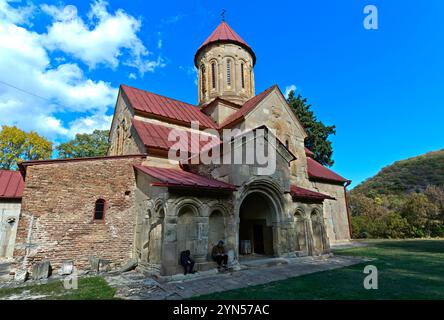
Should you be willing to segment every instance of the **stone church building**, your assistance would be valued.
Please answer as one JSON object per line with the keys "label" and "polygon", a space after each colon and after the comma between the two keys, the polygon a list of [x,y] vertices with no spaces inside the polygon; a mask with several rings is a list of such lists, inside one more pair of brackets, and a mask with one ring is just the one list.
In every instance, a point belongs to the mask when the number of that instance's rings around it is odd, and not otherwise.
{"label": "stone church building", "polygon": [[[218,240],[224,239],[231,264],[238,265],[245,255],[264,257],[294,257],[329,253],[330,244],[350,240],[350,228],[345,188],[351,182],[313,160],[313,152],[304,147],[306,133],[278,87],[274,85],[259,94],[255,92],[254,69],[256,57],[251,47],[223,21],[195,53],[194,62],[198,72],[198,104],[194,105],[125,85],[120,86],[110,133],[110,148],[106,157],[23,162],[19,167],[25,181],[22,197],[20,217],[16,233],[14,257],[18,265],[28,268],[34,263],[47,259],[56,270],[65,260],[71,260],[78,269],[86,269],[91,255],[106,260],[116,267],[133,258],[137,259],[140,270],[170,276],[182,271],[178,263],[180,251],[190,249],[200,271],[215,267],[208,253]],[[206,164],[202,161],[187,161],[203,152],[208,141],[193,142],[192,135],[197,133],[214,142],[211,146],[236,144],[245,152],[248,138],[253,142],[264,136],[267,148],[275,153],[275,170],[269,175],[259,174],[260,164],[243,162],[234,164],[220,163]],[[172,132],[187,139],[191,151],[178,150],[182,158],[172,161],[169,152],[178,145],[169,138]],[[225,129],[238,129],[239,134],[231,140],[219,140],[217,135]]]}

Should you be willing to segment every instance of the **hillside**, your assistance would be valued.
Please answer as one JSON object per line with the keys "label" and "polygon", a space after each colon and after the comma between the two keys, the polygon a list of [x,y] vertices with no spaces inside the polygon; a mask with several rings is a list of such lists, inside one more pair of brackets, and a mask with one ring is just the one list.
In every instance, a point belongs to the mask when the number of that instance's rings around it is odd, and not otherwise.
{"label": "hillside", "polygon": [[373,177],[368,179],[353,189],[351,193],[359,193],[367,196],[382,195],[390,195],[388,194],[399,195],[414,192],[421,192],[425,190],[428,185],[444,186],[444,149],[438,151],[432,152],[419,156],[396,162],[393,164],[382,169],[378,174]]}

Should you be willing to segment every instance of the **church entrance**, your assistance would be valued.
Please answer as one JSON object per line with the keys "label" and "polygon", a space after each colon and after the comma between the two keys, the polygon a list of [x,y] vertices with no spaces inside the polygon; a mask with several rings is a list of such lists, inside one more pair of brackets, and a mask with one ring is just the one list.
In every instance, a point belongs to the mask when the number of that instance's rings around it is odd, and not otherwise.
{"label": "church entrance", "polygon": [[272,220],[274,208],[267,197],[259,192],[255,192],[248,195],[244,200],[241,205],[239,213],[240,214],[239,237],[239,255],[247,255],[254,254],[271,256],[274,254],[273,245],[273,237]]}

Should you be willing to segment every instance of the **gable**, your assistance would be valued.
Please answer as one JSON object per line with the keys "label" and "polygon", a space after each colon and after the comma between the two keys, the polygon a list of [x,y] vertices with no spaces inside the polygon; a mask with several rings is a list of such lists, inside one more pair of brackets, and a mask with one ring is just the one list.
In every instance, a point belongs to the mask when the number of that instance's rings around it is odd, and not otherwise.
{"label": "gable", "polygon": [[296,137],[302,141],[307,137],[307,133],[294,113],[291,109],[278,87],[276,85],[245,117],[245,127],[246,129],[262,125],[266,125],[267,127],[276,131],[275,133],[281,141],[285,141],[292,137]]}

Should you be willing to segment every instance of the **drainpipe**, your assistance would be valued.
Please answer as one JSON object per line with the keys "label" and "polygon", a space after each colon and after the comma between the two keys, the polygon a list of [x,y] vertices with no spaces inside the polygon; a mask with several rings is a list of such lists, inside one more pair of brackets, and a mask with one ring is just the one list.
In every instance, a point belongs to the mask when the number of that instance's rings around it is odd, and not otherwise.
{"label": "drainpipe", "polygon": [[352,182],[353,181],[349,180],[345,183],[344,188],[344,192],[346,205],[347,215],[349,230],[350,239],[352,239],[352,233],[351,216],[349,202],[347,193],[347,189],[346,189]]}

